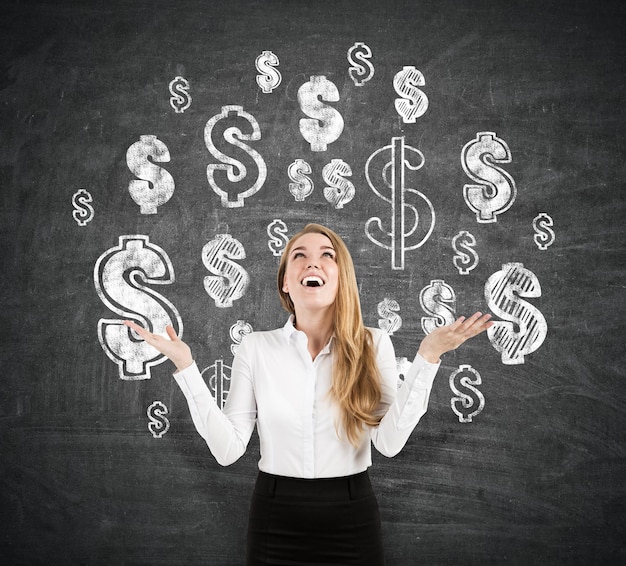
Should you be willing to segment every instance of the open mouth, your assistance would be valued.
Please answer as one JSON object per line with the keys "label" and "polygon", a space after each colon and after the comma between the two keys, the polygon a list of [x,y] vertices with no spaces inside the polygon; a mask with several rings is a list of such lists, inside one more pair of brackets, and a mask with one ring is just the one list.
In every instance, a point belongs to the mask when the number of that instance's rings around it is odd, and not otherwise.
{"label": "open mouth", "polygon": [[324,285],[324,283],[322,279],[318,277],[314,276],[308,276],[303,279],[301,283],[303,286],[312,287],[320,287]]}

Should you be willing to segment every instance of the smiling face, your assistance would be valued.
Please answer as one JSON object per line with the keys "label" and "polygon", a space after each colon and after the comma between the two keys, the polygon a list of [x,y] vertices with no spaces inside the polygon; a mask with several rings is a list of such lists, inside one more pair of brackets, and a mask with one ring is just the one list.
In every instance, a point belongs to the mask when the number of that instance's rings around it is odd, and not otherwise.
{"label": "smiling face", "polygon": [[282,284],[282,291],[288,294],[296,310],[303,309],[309,310],[326,309],[333,306],[337,295],[339,280],[339,271],[336,258],[337,254],[330,239],[321,233],[312,232],[304,234],[293,241],[286,251],[286,264]]}

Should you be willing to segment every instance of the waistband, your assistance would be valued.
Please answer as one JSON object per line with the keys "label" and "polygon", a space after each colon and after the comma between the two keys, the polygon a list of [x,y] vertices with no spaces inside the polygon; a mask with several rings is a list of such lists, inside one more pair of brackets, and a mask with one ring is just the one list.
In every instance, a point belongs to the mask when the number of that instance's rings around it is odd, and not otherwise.
{"label": "waistband", "polygon": [[343,477],[311,479],[296,478],[274,475],[259,471],[255,488],[255,494],[273,498],[297,499],[302,500],[351,500],[364,498],[373,495],[370,479],[367,470],[358,474]]}

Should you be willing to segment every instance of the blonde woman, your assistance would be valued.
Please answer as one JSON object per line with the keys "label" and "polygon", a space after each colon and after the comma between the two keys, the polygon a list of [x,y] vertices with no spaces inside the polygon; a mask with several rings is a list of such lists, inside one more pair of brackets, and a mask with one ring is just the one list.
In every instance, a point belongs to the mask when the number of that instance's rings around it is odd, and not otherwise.
{"label": "blonde woman", "polygon": [[223,411],[217,406],[198,369],[188,346],[169,328],[170,340],[150,333],[131,321],[126,322],[140,337],[171,359],[177,369],[175,378],[187,400],[195,426],[219,464],[230,465],[243,455],[256,424],[260,441],[259,472],[250,509],[247,549],[247,565],[282,564],[332,564],[368,566],[384,564],[382,537],[377,502],[368,477],[372,445],[385,456],[392,457],[400,451],[427,408],[431,387],[440,363],[440,356],[490,327],[489,315],[476,314],[430,332],[422,341],[401,388],[397,389],[396,357],[390,338],[382,330],[364,327],[353,263],[347,247],[336,233],[321,225],[309,224],[289,241],[281,259],[277,278],[280,300],[290,316],[283,328],[264,332],[254,332],[243,339],[233,362],[230,392]]}

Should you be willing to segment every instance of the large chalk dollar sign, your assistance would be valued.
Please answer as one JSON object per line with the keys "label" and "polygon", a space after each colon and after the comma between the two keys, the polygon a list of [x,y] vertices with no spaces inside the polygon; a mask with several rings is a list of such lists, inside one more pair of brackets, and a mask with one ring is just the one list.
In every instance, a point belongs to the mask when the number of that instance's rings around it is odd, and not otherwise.
{"label": "large chalk dollar sign", "polygon": [[501,353],[503,364],[515,365],[524,363],[525,356],[535,351],[541,346],[547,335],[547,323],[541,312],[528,302],[520,299],[520,297],[528,298],[541,297],[540,283],[534,273],[524,267],[522,263],[504,263],[502,269],[490,276],[485,285],[485,298],[490,308],[495,315],[505,319],[505,321],[495,321],[494,325],[487,330],[490,343]]}
{"label": "large chalk dollar sign", "polygon": [[372,78],[374,74],[374,68],[370,60],[372,56],[371,48],[362,42],[356,42],[348,51],[347,57],[348,61],[351,65],[349,69],[349,74],[351,78],[356,86],[361,86]]}
{"label": "large chalk dollar sign", "polygon": [[497,215],[504,213],[511,207],[516,197],[516,183],[510,174],[495,164],[511,163],[511,153],[507,144],[492,132],[478,132],[476,138],[463,147],[461,160],[463,169],[466,173],[477,185],[465,184],[464,189],[464,198],[470,209],[475,212],[478,223],[489,223],[497,221]]}
{"label": "large chalk dollar sign", "polygon": [[246,255],[243,245],[229,234],[219,234],[204,246],[202,252],[202,259],[205,266],[215,276],[207,276],[204,280],[204,286],[207,293],[214,300],[217,307],[224,308],[231,307],[234,300],[240,299],[244,294],[249,283],[249,276],[246,270],[240,265],[232,260],[245,259]]}
{"label": "large chalk dollar sign", "polygon": [[166,335],[166,326],[172,325],[178,336],[182,336],[183,324],[180,316],[173,304],[160,294],[145,286],[170,284],[174,282],[174,272],[169,257],[161,248],[150,242],[147,235],[124,235],[119,238],[119,245],[108,250],[99,257],[94,268],[94,282],[97,293],[104,304],[118,315],[120,319],[101,319],[98,324],[98,335],[101,346],[110,359],[118,365],[120,378],[126,380],[150,379],[151,367],[165,361],[166,357],[142,340],[131,330],[123,324],[123,319],[132,319],[155,334]]}
{"label": "large chalk dollar sign", "polygon": [[289,185],[289,189],[296,201],[301,202],[313,192],[314,187],[314,183],[308,175],[312,172],[310,165],[305,161],[301,159],[296,159],[288,168],[288,176],[292,181]]}
{"label": "large chalk dollar sign", "polygon": [[256,80],[263,93],[270,93],[282,83],[282,75],[276,68],[279,64],[279,59],[272,51],[264,51],[256,58],[255,65],[257,70],[260,74],[256,76]]}
{"label": "large chalk dollar sign", "polygon": [[349,164],[340,159],[332,159],[330,163],[324,166],[322,173],[323,179],[330,186],[326,186],[323,191],[326,200],[333,205],[336,209],[340,209],[354,198],[355,192],[355,188],[353,184],[344,177],[352,176],[352,170]]}
{"label": "large chalk dollar sign", "polygon": [[302,111],[311,118],[300,120],[299,125],[302,136],[311,146],[311,151],[318,152],[327,151],[327,145],[337,140],[343,131],[344,123],[342,116],[337,110],[322,102],[339,102],[339,93],[336,85],[323,76],[312,76],[309,81],[305,83],[299,88],[297,96]]}
{"label": "large chalk dollar sign", "polygon": [[[204,132],[205,143],[210,152],[222,164],[208,164],[207,169],[207,176],[209,184],[214,192],[220,196],[222,207],[232,208],[244,206],[244,199],[254,195],[264,184],[267,174],[267,166],[261,155],[251,147],[240,140],[255,141],[261,138],[260,128],[255,118],[240,106],[234,105],[222,106],[222,111],[207,122]],[[247,182],[243,191],[241,185],[248,177],[248,170],[242,162],[225,154],[217,148],[213,140],[213,129],[223,120],[235,120],[241,118],[252,131],[247,134],[242,133],[241,129],[235,126],[226,127],[223,132],[223,137],[225,141],[242,151],[253,161],[257,169],[257,176],[253,183]],[[226,180],[220,175],[220,183],[216,177],[216,171],[226,171]],[[225,185],[231,184],[232,191],[221,187]]]}
{"label": "large chalk dollar sign", "polygon": [[365,170],[367,182],[374,193],[380,198],[391,205],[389,228],[384,228],[380,217],[372,217],[366,222],[365,231],[368,238],[376,245],[391,251],[393,269],[404,269],[405,251],[416,249],[423,245],[432,233],[435,223],[435,211],[429,199],[420,191],[407,187],[406,170],[415,171],[424,165],[424,157],[420,151],[404,144],[404,137],[394,137],[391,144],[375,151],[367,160]]}
{"label": "large chalk dollar sign", "polygon": [[422,73],[413,66],[405,66],[402,70],[396,74],[393,80],[393,86],[400,98],[395,99],[395,109],[402,118],[404,123],[413,123],[427,111],[429,102],[427,97],[422,90],[418,89],[417,86],[425,86],[425,80]]}
{"label": "large chalk dollar sign", "polygon": [[169,172],[158,166],[153,162],[170,162],[170,155],[167,146],[154,135],[141,135],[140,140],[134,143],[128,148],[126,156],[129,169],[142,180],[131,180],[128,188],[131,198],[139,205],[141,214],[157,214],[157,208],[167,202],[173,194],[175,187],[174,179]]}
{"label": "large chalk dollar sign", "polygon": [[485,400],[483,394],[474,386],[482,384],[481,375],[473,368],[469,365],[463,364],[449,376],[449,380],[450,388],[456,396],[451,398],[451,408],[459,418],[459,422],[464,423],[472,422],[473,418],[479,414],[483,409],[485,405]]}
{"label": "large chalk dollar sign", "polygon": [[422,309],[431,316],[427,317],[422,317],[421,322],[423,331],[428,334],[436,328],[450,324],[455,321],[456,297],[453,289],[442,280],[431,280],[430,284],[421,291],[419,299]]}

